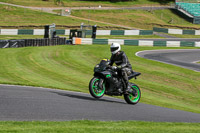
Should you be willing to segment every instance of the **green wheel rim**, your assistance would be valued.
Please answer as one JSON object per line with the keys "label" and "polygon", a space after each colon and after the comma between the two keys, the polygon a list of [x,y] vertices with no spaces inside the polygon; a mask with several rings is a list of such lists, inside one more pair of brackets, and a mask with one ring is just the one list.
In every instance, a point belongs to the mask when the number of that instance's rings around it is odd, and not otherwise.
{"label": "green wheel rim", "polygon": [[97,83],[99,80],[100,79],[95,79],[92,85],[92,89],[94,94],[97,96],[102,96],[104,94],[105,90],[105,86],[103,83],[103,89],[101,89],[99,88]]}
{"label": "green wheel rim", "polygon": [[134,88],[137,92],[137,97],[135,97],[131,94],[129,94],[129,99],[133,102],[137,102],[140,98],[140,91],[138,87],[136,86],[132,86],[132,88]]}

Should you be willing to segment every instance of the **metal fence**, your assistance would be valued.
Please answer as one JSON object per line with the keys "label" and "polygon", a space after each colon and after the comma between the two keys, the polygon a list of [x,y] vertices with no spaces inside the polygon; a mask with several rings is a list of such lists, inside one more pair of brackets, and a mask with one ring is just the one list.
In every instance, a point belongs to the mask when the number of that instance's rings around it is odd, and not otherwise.
{"label": "metal fence", "polygon": [[54,38],[52,39],[46,38],[42,39],[30,39],[14,40],[0,40],[0,48],[11,48],[22,47],[37,46],[46,46],[61,45],[66,44],[66,38]]}

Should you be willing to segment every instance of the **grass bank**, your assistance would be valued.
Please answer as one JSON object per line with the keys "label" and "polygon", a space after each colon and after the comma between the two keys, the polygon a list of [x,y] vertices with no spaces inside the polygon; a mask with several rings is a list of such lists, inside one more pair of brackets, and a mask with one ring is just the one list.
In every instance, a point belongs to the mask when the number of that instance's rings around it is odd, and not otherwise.
{"label": "grass bank", "polygon": [[180,133],[198,133],[200,129],[200,123],[176,123],[146,122],[127,121],[111,122],[92,121],[88,121],[87,120],[83,121],[78,121],[58,122],[0,122],[0,133],[8,133],[12,132],[19,133],[60,133],[58,132],[69,133],[67,132],[73,133],[82,132],[86,133],[90,132],[95,133],[103,133],[101,132],[108,133],[125,133],[123,132],[129,133],[133,133],[131,132],[138,133],[175,133],[173,132]]}
{"label": "grass bank", "polygon": [[[0,5],[1,14],[0,15],[0,29],[2,25],[3,26],[16,26],[14,27],[21,26],[40,26],[43,28],[44,25],[48,25],[54,23],[57,25],[64,26],[78,26],[82,23],[99,26],[105,29],[107,28],[113,27],[111,24],[123,25],[123,26],[130,27],[134,27],[138,29],[147,29],[152,30],[153,27],[157,27],[161,26],[175,28],[178,26],[180,30],[180,28],[200,28],[200,26],[198,25],[192,24],[183,19],[179,16],[175,14],[173,10],[167,10],[169,9],[161,10],[152,10],[154,11],[148,10],[74,10],[72,11],[72,15],[73,15],[81,18],[65,17],[53,14],[46,13],[41,11],[35,11],[27,9],[21,8],[2,5]],[[92,19],[89,22],[88,19]],[[112,23],[110,24],[106,24],[108,23]],[[114,26],[117,28],[119,27]]]}
{"label": "grass bank", "polygon": [[107,1],[101,0],[103,1],[89,0],[62,0],[63,4],[57,5],[54,2],[54,0],[49,0],[45,1],[39,0],[1,0],[1,2],[5,2],[14,4],[27,6],[42,7],[56,7],[60,6],[73,7],[83,7],[100,6],[98,5],[105,6],[120,6],[118,7],[125,6],[129,6],[127,7],[136,6],[147,6],[158,5],[156,6],[163,5],[167,5],[174,2],[173,0],[167,0],[169,1],[161,0],[138,0],[122,1],[124,0],[119,1],[119,0],[115,2],[111,1]]}
{"label": "grass bank", "polygon": [[[110,51],[108,45],[76,46],[70,46],[64,45],[66,46],[38,47],[16,48],[0,49],[0,83],[7,84],[16,84],[23,85],[38,86],[84,92],[88,92],[88,84],[93,75],[93,68],[102,58],[110,58]],[[179,67],[145,59],[135,56],[135,52],[143,50],[160,49],[167,49],[164,47],[145,47],[123,46],[122,48],[127,54],[134,70],[143,73],[137,80],[130,80],[139,85],[142,91],[142,97],[141,102],[154,105],[193,112],[200,113],[200,107],[199,103],[200,99],[200,81],[200,73]]]}
{"label": "grass bank", "polygon": [[176,14],[174,10],[167,9],[159,10],[152,10],[148,9],[150,10],[74,10],[72,11],[72,15],[79,17],[83,17],[86,18],[90,17],[92,20],[96,20],[110,23],[122,25],[132,27],[136,27],[139,29],[148,29],[152,30],[154,26],[155,27],[163,26],[166,27],[172,27],[174,28],[179,27],[180,30],[181,26],[183,28],[200,28],[200,26],[196,24],[192,24],[189,22],[185,20]]}
{"label": "grass bank", "polygon": [[[0,22],[0,29],[2,25],[3,26],[40,26],[44,29],[44,25],[49,25],[53,23],[54,23],[57,25],[78,26],[80,26],[80,25],[82,22],[86,24],[89,21],[85,20],[75,19],[75,18],[59,16],[54,14],[47,13],[40,11],[35,11],[28,9],[21,8],[15,7],[10,6],[0,5],[0,11],[1,9],[0,17],[1,21]],[[96,24],[99,26],[104,26],[106,25],[105,24],[90,22],[91,25],[95,25]],[[106,24],[107,27],[109,25],[107,24]]]}

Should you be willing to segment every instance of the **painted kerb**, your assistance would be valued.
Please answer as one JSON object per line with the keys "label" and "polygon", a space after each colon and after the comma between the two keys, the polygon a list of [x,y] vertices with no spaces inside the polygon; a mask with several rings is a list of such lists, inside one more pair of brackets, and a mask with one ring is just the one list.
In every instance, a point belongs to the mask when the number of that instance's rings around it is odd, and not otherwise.
{"label": "painted kerb", "polygon": [[113,39],[99,39],[83,38],[73,38],[73,44],[77,45],[80,44],[89,44],[89,45],[93,44],[93,45],[97,44],[110,45],[110,44],[116,42],[114,43],[118,43],[122,45],[139,46],[148,46],[152,47],[156,46],[169,47],[200,47],[200,42],[184,41],[159,41],[143,40],[135,40]]}
{"label": "painted kerb", "polygon": [[[151,35],[153,34],[153,30],[97,30],[97,34],[95,35]],[[44,35],[44,29],[0,29],[0,35]],[[70,33],[70,29],[56,29],[56,34],[59,35],[69,35]],[[92,30],[87,30],[86,33],[86,35],[92,35]]]}
{"label": "painted kerb", "polygon": [[156,32],[161,32],[170,34],[174,34],[187,35],[200,35],[200,30],[189,30],[175,29],[169,29],[163,28],[153,27],[153,31]]}

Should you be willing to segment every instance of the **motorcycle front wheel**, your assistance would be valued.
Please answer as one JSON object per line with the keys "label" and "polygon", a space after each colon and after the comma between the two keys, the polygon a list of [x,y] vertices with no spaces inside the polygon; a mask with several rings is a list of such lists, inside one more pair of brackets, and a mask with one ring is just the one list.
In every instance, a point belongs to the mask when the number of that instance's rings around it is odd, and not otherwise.
{"label": "motorcycle front wheel", "polygon": [[141,97],[141,93],[140,89],[137,85],[133,84],[131,84],[131,88],[134,94],[124,94],[124,98],[127,103],[130,104],[137,104],[139,101]]}
{"label": "motorcycle front wheel", "polygon": [[98,77],[94,77],[90,80],[89,87],[89,91],[91,95],[95,98],[100,98],[104,95],[105,91],[105,85],[103,82],[103,88],[101,88],[99,87],[99,83],[100,79]]}

